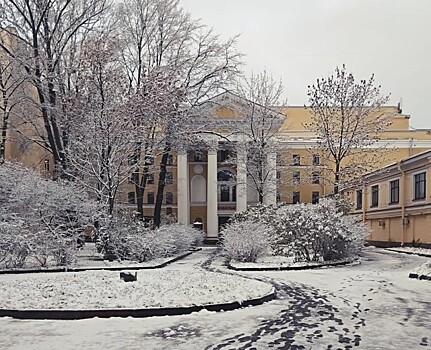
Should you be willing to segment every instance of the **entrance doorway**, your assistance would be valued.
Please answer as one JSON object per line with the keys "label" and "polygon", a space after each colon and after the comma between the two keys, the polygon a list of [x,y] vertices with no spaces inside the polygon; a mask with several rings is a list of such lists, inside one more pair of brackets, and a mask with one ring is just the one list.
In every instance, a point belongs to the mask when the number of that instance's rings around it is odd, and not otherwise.
{"label": "entrance doorway", "polygon": [[220,232],[227,223],[229,221],[230,217],[231,216],[219,216],[218,219],[218,231]]}

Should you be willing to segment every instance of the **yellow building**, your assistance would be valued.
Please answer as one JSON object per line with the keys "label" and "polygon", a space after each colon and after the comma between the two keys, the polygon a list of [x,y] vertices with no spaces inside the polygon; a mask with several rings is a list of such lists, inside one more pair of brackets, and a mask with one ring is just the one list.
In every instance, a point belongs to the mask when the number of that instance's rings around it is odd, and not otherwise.
{"label": "yellow building", "polygon": [[[224,122],[216,126],[223,137],[208,137],[207,148],[197,150],[189,149],[173,152],[169,159],[164,197],[163,212],[177,218],[179,222],[186,224],[201,223],[209,240],[217,240],[219,227],[227,221],[234,213],[258,202],[260,196],[249,186],[250,182],[244,169],[244,163],[248,155],[242,152],[241,144],[244,140],[230,134],[229,126],[239,122],[236,110],[240,110],[241,99],[235,95],[227,92],[213,98],[214,106],[213,111],[208,111]],[[327,166],[314,148],[316,144],[316,136],[303,126],[311,121],[311,112],[303,107],[287,107],[279,108],[280,113],[277,123],[277,152],[268,155],[269,176],[275,180],[266,190],[263,202],[269,204],[279,201],[289,203],[306,202],[317,202],[319,198],[331,193],[333,189],[332,183],[327,181],[325,177]],[[388,106],[381,109],[392,117],[392,125],[381,135],[381,139],[374,147],[383,147],[387,149],[385,156],[378,161],[380,167],[419,153],[431,149],[431,130],[410,130],[409,123],[410,117],[401,113],[398,107]],[[6,146],[8,159],[20,161],[43,170],[52,171],[46,152],[41,148],[28,155],[26,151],[22,152],[12,136]],[[157,189],[157,167],[158,161],[156,157],[154,171],[150,177],[144,193],[144,214],[148,217],[152,216]],[[130,182],[123,185],[118,196],[118,204],[135,211],[136,203],[135,186]],[[413,239],[406,231],[402,239],[406,242]],[[235,162],[228,162],[231,154],[235,155]],[[373,229],[377,225],[373,221]]]}
{"label": "yellow building", "polygon": [[380,246],[413,245],[418,245],[431,248],[431,193],[428,188],[431,181],[431,149],[424,152],[405,158],[367,174],[363,178],[363,187],[346,191],[354,204],[354,213],[362,215],[364,221],[372,227],[372,233],[368,240],[372,244]]}

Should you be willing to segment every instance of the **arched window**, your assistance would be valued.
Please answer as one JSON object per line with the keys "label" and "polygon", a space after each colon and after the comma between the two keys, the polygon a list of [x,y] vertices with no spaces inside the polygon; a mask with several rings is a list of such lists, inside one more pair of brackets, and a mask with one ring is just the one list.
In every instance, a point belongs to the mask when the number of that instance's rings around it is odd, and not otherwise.
{"label": "arched window", "polygon": [[205,178],[201,175],[195,175],[191,180],[191,202],[206,202],[206,182]]}
{"label": "arched window", "polygon": [[220,170],[217,175],[218,187],[218,202],[236,202],[236,178],[234,173],[230,170]]}

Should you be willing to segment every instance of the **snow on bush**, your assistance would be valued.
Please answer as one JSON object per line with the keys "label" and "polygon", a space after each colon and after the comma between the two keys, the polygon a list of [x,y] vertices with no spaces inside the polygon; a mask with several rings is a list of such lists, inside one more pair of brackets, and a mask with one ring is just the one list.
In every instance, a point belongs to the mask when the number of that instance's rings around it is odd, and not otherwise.
{"label": "snow on bush", "polygon": [[167,257],[184,252],[202,243],[202,232],[190,227],[178,224],[172,224],[166,225],[154,230],[146,226],[143,222],[137,221],[128,221],[123,218],[113,218],[109,223],[100,230],[96,244],[98,250],[104,254],[105,258],[112,260],[129,260],[141,262],[157,258]]}
{"label": "snow on bush", "polygon": [[38,266],[45,267],[52,264],[63,265],[68,265],[75,261],[78,242],[83,234],[85,228],[91,225],[97,217],[99,210],[97,204],[90,200],[85,192],[72,183],[65,181],[55,181],[44,179],[37,172],[15,165],[5,164],[0,167],[0,252],[3,258],[0,264],[8,268],[24,268],[30,260]]}
{"label": "snow on bush", "polygon": [[242,221],[232,222],[225,226],[221,233],[223,249],[229,258],[242,262],[255,262],[257,258],[267,253],[270,247],[271,227],[265,224],[247,220],[248,221]]}
{"label": "snow on bush", "polygon": [[259,205],[233,217],[233,222],[249,222],[262,223],[271,227],[271,242],[273,253],[279,255],[294,256],[296,261],[330,261],[348,258],[357,255],[362,248],[364,239],[370,232],[368,227],[355,217],[345,213],[346,204],[344,199],[322,199],[319,204],[307,204],[268,206]]}

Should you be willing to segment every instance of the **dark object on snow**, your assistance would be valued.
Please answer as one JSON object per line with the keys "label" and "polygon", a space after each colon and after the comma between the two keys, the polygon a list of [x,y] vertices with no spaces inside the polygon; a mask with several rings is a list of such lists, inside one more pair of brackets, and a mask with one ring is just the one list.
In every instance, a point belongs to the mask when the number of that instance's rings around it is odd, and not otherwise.
{"label": "dark object on snow", "polygon": [[120,279],[124,280],[126,282],[130,282],[137,281],[137,272],[135,272],[134,276],[132,273],[120,272]]}

